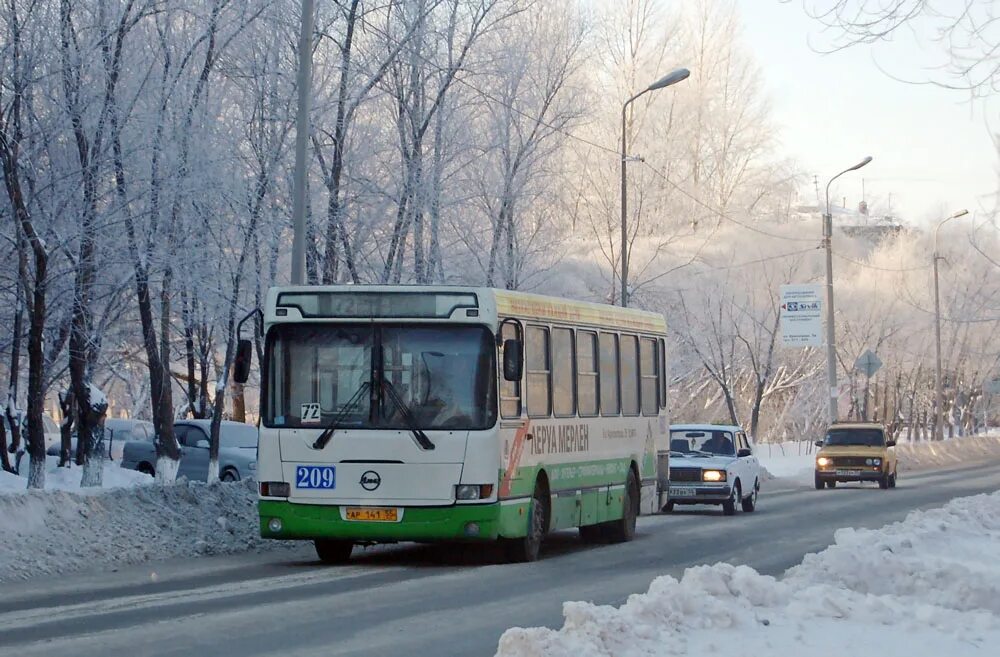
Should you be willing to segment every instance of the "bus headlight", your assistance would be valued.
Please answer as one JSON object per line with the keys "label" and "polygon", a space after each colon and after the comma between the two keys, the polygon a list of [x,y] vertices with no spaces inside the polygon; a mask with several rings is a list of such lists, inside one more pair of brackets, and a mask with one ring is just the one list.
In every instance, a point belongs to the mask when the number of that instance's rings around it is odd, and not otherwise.
{"label": "bus headlight", "polygon": [[494,485],[490,484],[473,485],[465,484],[456,485],[456,490],[455,494],[456,500],[467,501],[477,500],[489,498],[492,494]]}
{"label": "bus headlight", "polygon": [[719,470],[703,470],[702,477],[703,481],[708,482],[722,482],[726,481],[726,472]]}

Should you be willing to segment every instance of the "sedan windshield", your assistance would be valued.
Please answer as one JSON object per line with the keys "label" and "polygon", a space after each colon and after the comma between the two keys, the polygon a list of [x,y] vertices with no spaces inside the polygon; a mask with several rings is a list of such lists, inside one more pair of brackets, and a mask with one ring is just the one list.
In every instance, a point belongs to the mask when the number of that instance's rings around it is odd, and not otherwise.
{"label": "sedan windshield", "polygon": [[728,431],[712,430],[682,431],[671,431],[670,451],[698,456],[699,454],[712,455],[721,455],[732,456],[736,454],[732,433]]}
{"label": "sedan windshield", "polygon": [[834,429],[828,431],[825,441],[825,445],[830,446],[844,445],[857,446],[884,446],[885,442],[884,433],[879,429]]}
{"label": "sedan windshield", "polygon": [[339,427],[409,429],[407,411],[419,429],[483,429],[493,425],[496,419],[494,336],[483,326],[344,324],[292,324],[277,327],[269,334],[264,424],[271,427],[324,428],[337,419]]}

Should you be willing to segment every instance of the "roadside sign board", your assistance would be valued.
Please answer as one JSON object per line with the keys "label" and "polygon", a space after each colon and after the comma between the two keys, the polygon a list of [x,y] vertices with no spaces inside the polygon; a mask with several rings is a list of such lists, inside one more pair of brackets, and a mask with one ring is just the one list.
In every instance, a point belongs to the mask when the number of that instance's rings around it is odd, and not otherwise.
{"label": "roadside sign board", "polygon": [[823,331],[822,306],[823,286],[816,284],[792,284],[781,286],[781,314],[780,321],[783,347],[817,347],[823,345]]}
{"label": "roadside sign board", "polygon": [[866,350],[857,360],[854,366],[855,371],[861,373],[870,378],[881,368],[883,364],[876,354],[870,350]]}

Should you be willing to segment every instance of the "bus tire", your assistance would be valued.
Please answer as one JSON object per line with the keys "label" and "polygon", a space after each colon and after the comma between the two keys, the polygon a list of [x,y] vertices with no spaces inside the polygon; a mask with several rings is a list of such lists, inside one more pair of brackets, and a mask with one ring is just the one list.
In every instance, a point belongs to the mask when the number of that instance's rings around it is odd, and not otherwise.
{"label": "bus tire", "polygon": [[316,539],[314,543],[317,555],[324,564],[334,565],[347,563],[349,560],[354,547],[353,542],[349,541],[334,539]]}
{"label": "bus tire", "polygon": [[640,494],[637,477],[635,475],[634,470],[630,468],[628,476],[626,480],[623,498],[623,515],[621,519],[607,523],[605,532],[609,542],[618,543],[631,541],[635,535],[636,521],[639,510],[639,498]]}
{"label": "bus tire", "polygon": [[539,558],[540,548],[548,529],[549,507],[549,493],[544,481],[540,479],[536,483],[529,510],[527,533],[524,537],[505,539],[505,549],[507,560],[513,563],[535,562]]}

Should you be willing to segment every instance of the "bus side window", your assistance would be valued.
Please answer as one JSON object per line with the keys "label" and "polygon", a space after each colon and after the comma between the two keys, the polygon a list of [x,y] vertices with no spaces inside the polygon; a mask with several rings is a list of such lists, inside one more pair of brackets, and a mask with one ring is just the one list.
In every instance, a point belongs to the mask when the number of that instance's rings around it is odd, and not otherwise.
{"label": "bus side window", "polygon": [[575,354],[572,330],[565,328],[552,328],[552,366],[553,412],[556,417],[571,417],[576,415],[576,407],[574,377]]}
{"label": "bus side window", "polygon": [[640,343],[640,365],[641,385],[640,392],[642,411],[643,415],[653,416],[657,415],[659,407],[658,400],[658,363],[656,341],[651,338],[641,338]]}
{"label": "bus side window", "polygon": [[[503,376],[501,371],[500,380],[500,405],[501,417],[506,419],[517,418],[521,417],[522,410],[521,381],[509,381]],[[515,325],[506,322],[502,327],[501,335],[504,340],[518,338]],[[501,353],[498,363],[503,362]]]}
{"label": "bus side window", "polygon": [[588,331],[577,331],[577,382],[579,415],[585,417],[592,417],[598,414],[599,405],[597,337],[595,333]]}
{"label": "bus side window", "polygon": [[527,408],[529,417],[547,417],[551,415],[551,367],[549,330],[543,327],[529,326],[526,330],[526,354],[525,358],[527,375]]}
{"label": "bus side window", "polygon": [[601,333],[599,339],[600,352],[599,367],[600,374],[599,381],[599,386],[601,398],[601,415],[606,416],[619,416],[620,408],[619,383],[618,336],[610,333]]}
{"label": "bus side window", "polygon": [[636,336],[628,335],[621,335],[620,340],[620,349],[622,404],[623,414],[629,416],[639,415],[640,410],[639,395],[638,342]]}
{"label": "bus side window", "polygon": [[661,337],[658,341],[658,360],[659,364],[658,371],[659,383],[658,387],[659,391],[659,407],[665,409],[667,406],[667,375],[665,351],[665,341]]}

